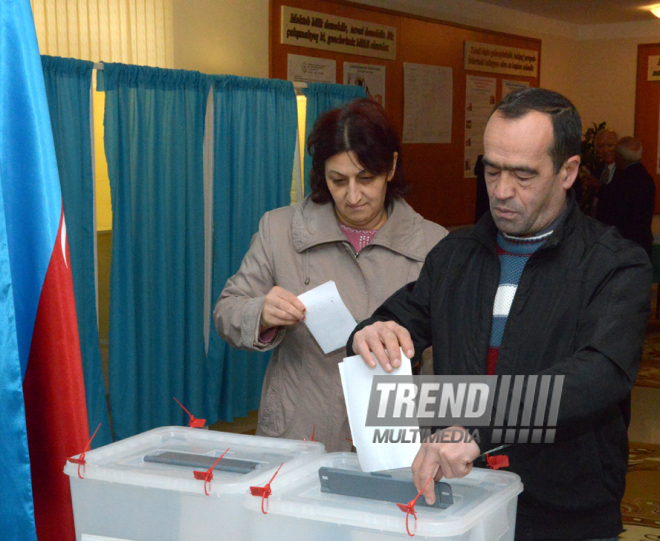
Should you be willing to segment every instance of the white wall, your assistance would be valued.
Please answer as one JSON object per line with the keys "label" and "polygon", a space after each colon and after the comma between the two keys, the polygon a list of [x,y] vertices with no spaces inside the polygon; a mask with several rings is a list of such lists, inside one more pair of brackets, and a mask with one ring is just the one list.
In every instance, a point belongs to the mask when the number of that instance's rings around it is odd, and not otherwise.
{"label": "white wall", "polygon": [[620,136],[633,135],[636,85],[636,62],[638,41],[633,39],[593,40],[579,42],[580,57],[578,75],[576,83],[576,105],[582,116],[584,124],[606,121],[608,127],[618,132]]}
{"label": "white wall", "polygon": [[179,69],[196,70],[209,74],[227,74],[267,78],[269,74],[269,0],[174,0],[174,68]]}

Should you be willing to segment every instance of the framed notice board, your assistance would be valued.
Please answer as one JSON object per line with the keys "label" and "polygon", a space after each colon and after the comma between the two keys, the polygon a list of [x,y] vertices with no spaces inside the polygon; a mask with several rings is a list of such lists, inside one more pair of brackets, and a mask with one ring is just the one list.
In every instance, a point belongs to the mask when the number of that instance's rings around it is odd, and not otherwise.
{"label": "framed notice board", "polygon": [[[344,63],[371,65],[383,86],[385,107],[402,136],[404,125],[404,99],[410,100],[410,92],[404,88],[404,66],[409,75],[412,66],[435,69],[444,77],[450,72],[451,86],[439,93],[440,99],[452,101],[444,108],[451,113],[451,122],[442,143],[403,143],[404,170],[412,188],[408,202],[426,218],[446,226],[464,225],[473,222],[476,197],[476,179],[468,176],[472,163],[466,163],[470,143],[483,135],[479,121],[472,122],[467,111],[466,85],[472,89],[478,79],[495,93],[488,103],[490,108],[501,99],[503,91],[511,90],[516,86],[539,86],[541,40],[456,25],[338,0],[270,0],[270,78],[287,79],[289,54],[320,59],[319,65],[330,63],[336,66],[336,83],[344,83]],[[320,40],[328,41],[334,30],[331,46],[326,47]],[[467,47],[471,55],[463,54]],[[343,37],[337,33],[344,29]],[[409,116],[407,126],[412,127]]]}
{"label": "framed notice board", "polygon": [[[654,180],[656,185],[655,213],[660,212],[660,207],[658,203],[659,194],[660,167],[659,124],[660,112],[660,44],[640,44],[638,48],[635,111],[635,122],[634,127],[635,135],[641,142],[643,147],[642,162]],[[623,137],[628,134],[618,134]]]}

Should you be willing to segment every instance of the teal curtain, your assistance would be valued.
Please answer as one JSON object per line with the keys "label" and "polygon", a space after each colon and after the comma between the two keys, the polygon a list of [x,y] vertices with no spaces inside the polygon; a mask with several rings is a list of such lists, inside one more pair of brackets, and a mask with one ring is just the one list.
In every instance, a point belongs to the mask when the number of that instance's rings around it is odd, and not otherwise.
{"label": "teal curtain", "polygon": [[[291,82],[228,76],[215,76],[213,80],[214,110],[214,195],[213,210],[214,228],[212,284],[212,299],[217,300],[228,278],[236,272],[249,246],[252,235],[257,231],[260,218],[267,211],[289,204],[293,172],[293,164],[297,123],[297,108],[294,88]],[[212,325],[207,360],[209,374],[208,411],[209,421],[220,419],[230,421],[236,416],[244,416],[251,410],[258,409],[263,378],[270,354],[234,350],[219,337],[209,314],[208,324]]]}
{"label": "teal curtain", "polygon": [[95,235],[94,210],[95,206],[91,135],[91,84],[93,63],[69,58],[42,56],[42,63],[51,122],[53,133],[65,215],[74,287],[90,434],[102,423],[91,446],[96,447],[111,443],[111,433],[101,363],[97,317],[95,273]]}
{"label": "teal curtain", "polygon": [[102,82],[106,92],[105,119],[105,140],[113,213],[113,233],[110,299],[110,396],[114,435],[118,440],[162,425],[186,425],[188,417],[172,398],[176,397],[195,417],[203,417],[204,393],[204,216],[203,193],[203,142],[206,107],[210,82],[208,76],[195,72],[113,64],[105,64]]}
{"label": "teal curtain", "polygon": [[[314,123],[321,114],[331,109],[342,106],[351,101],[358,98],[367,98],[366,90],[362,86],[352,85],[345,85],[322,83],[308,83],[308,87],[302,90],[307,100],[306,110],[305,137],[305,142],[313,128]],[[304,168],[304,194],[308,195],[311,191],[309,183],[309,175],[312,165],[311,157],[307,151],[307,147],[305,145]]]}

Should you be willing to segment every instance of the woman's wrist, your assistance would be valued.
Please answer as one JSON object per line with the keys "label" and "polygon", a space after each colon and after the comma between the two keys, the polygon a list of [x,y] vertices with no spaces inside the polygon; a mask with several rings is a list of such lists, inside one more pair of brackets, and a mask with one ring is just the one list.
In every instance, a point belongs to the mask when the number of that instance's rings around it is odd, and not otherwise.
{"label": "woman's wrist", "polygon": [[270,327],[264,330],[260,330],[259,337],[259,342],[263,344],[270,344],[274,339],[277,333],[277,327]]}

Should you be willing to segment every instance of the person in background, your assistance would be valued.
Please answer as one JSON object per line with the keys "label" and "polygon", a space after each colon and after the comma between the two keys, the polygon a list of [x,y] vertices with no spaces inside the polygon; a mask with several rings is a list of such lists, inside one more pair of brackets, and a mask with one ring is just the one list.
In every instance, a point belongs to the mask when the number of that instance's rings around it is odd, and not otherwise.
{"label": "person in background", "polygon": [[352,448],[350,432],[338,367],[345,356],[344,348],[325,355],[304,323],[305,307],[297,296],[333,279],[344,302],[356,321],[361,321],[401,286],[417,279],[427,254],[447,233],[443,227],[423,219],[402,199],[407,190],[399,138],[381,106],[374,101],[362,99],[328,112],[317,119],[307,143],[312,160],[311,192],[301,204],[280,208],[265,214],[237,273],[228,280],[214,310],[217,332],[234,347],[259,351],[274,350],[265,375],[258,420],[257,435],[314,440],[324,443],[328,451],[346,451]]}
{"label": "person in background", "polygon": [[[509,94],[494,110],[484,131],[484,165],[491,210],[472,228],[452,232],[429,253],[417,283],[400,289],[355,330],[347,345],[348,353],[358,352],[368,364],[374,364],[372,353],[387,372],[400,365],[400,346],[408,356],[432,344],[435,375],[564,376],[553,442],[528,443],[530,425],[517,417],[507,425],[516,435],[510,440],[494,439],[495,427],[480,427],[479,439],[452,443],[437,439],[424,442],[412,465],[414,483],[420,491],[430,479],[462,477],[470,472],[476,459],[505,443],[511,471],[520,475],[524,489],[518,500],[515,539],[520,540],[617,540],[622,528],[620,505],[624,492],[628,460],[627,430],[624,406],[635,381],[648,317],[652,267],[641,247],[621,237],[615,230],[584,215],[578,208],[571,188],[580,166],[581,122],[577,110],[567,98],[546,89],[528,88]],[[514,410],[523,412],[523,400],[535,387],[537,378],[526,377],[518,390],[512,385],[507,398]],[[435,499],[432,483],[422,493],[429,504]],[[495,399],[491,418],[506,417]]]}
{"label": "person in background", "polygon": [[616,171],[615,160],[615,150],[618,139],[617,133],[612,130],[606,128],[601,130],[595,135],[594,142],[594,148],[596,155],[600,161],[598,168],[593,172],[593,176],[589,180],[592,182],[593,194],[591,206],[591,217],[597,217],[598,207],[601,197],[601,190],[606,186],[613,180]]}
{"label": "person in background", "polygon": [[655,183],[641,162],[642,152],[642,145],[636,138],[627,136],[620,139],[617,143],[615,149],[615,155],[616,173],[611,181],[600,188],[596,218],[606,224],[615,226],[624,238],[632,240],[636,242],[645,249],[650,259],[653,241],[653,236],[651,227],[655,204]]}
{"label": "person in background", "polygon": [[474,173],[476,177],[476,196],[475,217],[474,222],[477,223],[482,216],[489,211],[489,202],[485,179],[483,160],[483,155],[479,155],[475,164]]}
{"label": "person in background", "polygon": [[615,169],[615,151],[618,140],[618,134],[614,131],[606,128],[601,130],[595,135],[594,142],[594,149],[601,163],[597,170],[594,172],[595,176],[599,181],[600,185],[606,185],[612,180]]}

